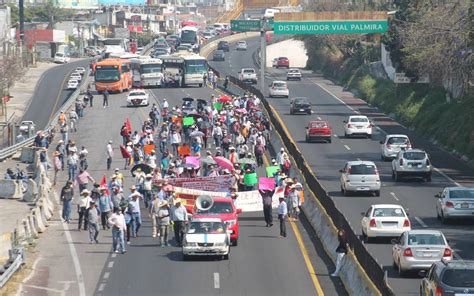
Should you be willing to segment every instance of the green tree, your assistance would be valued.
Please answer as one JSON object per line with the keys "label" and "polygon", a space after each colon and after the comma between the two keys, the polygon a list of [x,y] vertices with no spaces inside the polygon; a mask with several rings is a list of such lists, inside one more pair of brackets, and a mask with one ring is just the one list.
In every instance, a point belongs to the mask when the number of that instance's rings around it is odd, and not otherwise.
{"label": "green tree", "polygon": [[[37,21],[44,22],[48,22],[48,28],[53,29],[56,22],[63,20],[68,19],[72,17],[72,12],[62,8],[58,7],[53,0],[48,0],[45,4],[36,6],[25,6],[24,14],[25,16],[25,22]],[[10,4],[12,16],[12,23],[17,24],[19,21],[19,10],[17,5]]]}

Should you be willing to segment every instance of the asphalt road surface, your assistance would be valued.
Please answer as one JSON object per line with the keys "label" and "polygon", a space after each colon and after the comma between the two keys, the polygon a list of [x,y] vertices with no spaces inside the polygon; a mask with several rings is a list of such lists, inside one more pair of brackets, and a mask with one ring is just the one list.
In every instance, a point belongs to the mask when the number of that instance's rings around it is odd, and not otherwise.
{"label": "asphalt road surface", "polygon": [[[267,98],[279,114],[293,138],[323,185],[330,194],[338,207],[353,226],[356,233],[361,234],[361,212],[365,212],[372,204],[386,203],[403,205],[409,212],[413,229],[423,228],[436,229],[443,231],[455,252],[455,259],[474,259],[474,235],[472,231],[473,222],[455,222],[445,226],[436,219],[435,200],[434,195],[447,186],[457,186],[454,182],[471,187],[474,183],[474,172],[466,164],[433,145],[424,138],[397,124],[376,109],[364,104],[359,100],[348,106],[321,87],[318,78],[308,76],[299,81],[289,81],[290,97],[307,97],[312,103],[313,115],[289,115],[290,100],[285,98]],[[385,134],[407,134],[410,138],[414,148],[422,148],[428,152],[434,165],[440,171],[433,171],[433,178],[431,184],[416,180],[406,180],[396,183],[391,179],[391,162],[381,162],[379,141],[384,139]],[[381,197],[356,196],[344,197],[340,192],[339,171],[346,162],[357,159],[374,161],[379,169],[382,183]],[[400,278],[392,266],[391,247],[389,240],[367,244],[369,250],[388,273],[390,286],[394,289],[397,295],[418,295],[420,279],[415,273],[406,278]],[[255,67],[251,56],[259,46],[259,38],[250,38],[248,42],[248,51],[235,51],[233,44],[224,62],[209,62],[222,74],[230,74],[238,78],[237,72],[244,67]],[[370,117],[380,129],[374,129],[373,139],[344,139],[343,121],[350,115],[355,114],[355,109]],[[315,143],[305,143],[305,127],[310,120],[321,119],[329,121],[333,129],[333,144]],[[272,69],[266,76],[265,86],[273,80],[286,80],[286,70]],[[290,64],[293,57],[289,56]]]}
{"label": "asphalt road surface", "polygon": [[[316,288],[303,257],[299,244],[305,245],[320,286],[326,295],[347,295],[339,279],[328,277],[334,267],[305,221],[295,224],[303,239],[298,243],[292,227],[288,224],[288,236],[285,240],[278,237],[279,231],[276,224],[271,228],[265,228],[262,212],[245,213],[240,216],[240,234],[239,245],[231,248],[230,260],[199,259],[183,262],[180,248],[175,246],[164,248],[158,247],[158,239],[151,238],[151,224],[144,209],[142,209],[143,222],[139,237],[132,240],[125,255],[111,254],[111,231],[101,231],[99,238],[100,244],[90,244],[87,231],[77,231],[77,220],[67,224],[53,222],[44,239],[40,239],[38,249],[42,259],[35,268],[38,272],[25,284],[26,294],[33,295],[45,291],[66,291],[67,295],[271,295],[316,295]],[[83,145],[89,150],[89,172],[97,181],[105,174],[109,179],[113,171],[106,171],[106,157],[105,148],[108,141],[112,139],[115,152],[112,167],[123,169],[124,163],[117,146],[122,142],[118,131],[126,118],[130,118],[133,130],[141,128],[141,124],[148,116],[149,108],[126,108],[126,94],[112,94],[109,98],[110,108],[103,108],[101,95],[95,95],[94,108],[85,108],[85,117],[78,122],[78,133],[71,133],[70,138],[75,140],[79,147]],[[171,106],[180,105],[182,97],[209,98],[214,92],[210,88],[157,89],[151,90],[160,100],[167,98]],[[127,171],[122,170],[126,176],[124,186],[126,195],[133,181]],[[67,170],[60,175],[59,183],[62,187],[67,178]],[[78,218],[73,206],[73,220]],[[48,289],[37,288],[45,284]]]}
{"label": "asphalt road surface", "polygon": [[24,115],[22,120],[32,120],[36,125],[36,130],[43,130],[57,111],[73,92],[73,90],[68,90],[66,89],[69,76],[76,67],[81,66],[88,66],[88,60],[81,60],[58,66],[47,70],[40,79],[36,87],[34,95]]}

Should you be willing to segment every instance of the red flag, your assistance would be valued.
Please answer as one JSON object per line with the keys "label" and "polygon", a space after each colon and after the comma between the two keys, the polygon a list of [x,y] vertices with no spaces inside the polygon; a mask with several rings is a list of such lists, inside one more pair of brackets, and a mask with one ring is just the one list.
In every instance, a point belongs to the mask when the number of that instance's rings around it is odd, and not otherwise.
{"label": "red flag", "polygon": [[129,118],[127,118],[125,122],[126,127],[129,133],[133,132],[132,131],[132,128],[131,123]]}
{"label": "red flag", "polygon": [[131,155],[123,145],[120,145],[120,150],[123,158],[130,158],[131,156]]}
{"label": "red flag", "polygon": [[103,176],[100,182],[100,187],[99,187],[100,189],[105,188],[106,192],[107,196],[108,195],[110,194],[108,188],[107,184],[106,175],[103,175]]}

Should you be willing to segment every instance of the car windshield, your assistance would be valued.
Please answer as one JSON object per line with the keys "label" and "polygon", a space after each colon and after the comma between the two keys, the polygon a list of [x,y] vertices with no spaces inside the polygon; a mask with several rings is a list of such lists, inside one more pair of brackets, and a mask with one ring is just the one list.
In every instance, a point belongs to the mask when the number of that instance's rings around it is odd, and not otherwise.
{"label": "car windshield", "polygon": [[327,123],[325,122],[314,122],[312,123],[311,123],[310,127],[313,128],[327,128]]}
{"label": "car windshield", "polygon": [[196,211],[199,213],[205,213],[224,214],[229,214],[233,212],[232,206],[230,202],[214,202],[212,206],[209,210],[204,211],[200,210]]}
{"label": "car windshield", "polygon": [[437,233],[438,234],[409,234],[408,237],[408,244],[411,245],[445,245],[445,242],[441,234]]}
{"label": "car windshield", "polygon": [[375,175],[376,173],[376,169],[374,165],[360,164],[358,165],[351,165],[349,173],[352,175]]}
{"label": "car windshield", "polygon": [[295,99],[295,104],[300,105],[309,105],[309,102],[305,99]]}
{"label": "car windshield", "polygon": [[408,160],[421,160],[425,159],[425,153],[423,152],[405,152],[402,157]]}
{"label": "car windshield", "polygon": [[225,227],[224,223],[220,222],[191,222],[188,229],[187,233],[190,234],[200,234],[219,233],[225,233]]}
{"label": "car windshield", "polygon": [[56,53],[56,56],[59,57],[63,57],[64,56],[63,53]]}
{"label": "car windshield", "polygon": [[252,69],[245,69],[241,72],[246,73],[253,73],[256,71]]}
{"label": "car windshield", "polygon": [[393,145],[403,145],[408,143],[408,138],[404,137],[392,137],[388,139],[387,143]]}
{"label": "car windshield", "polygon": [[469,269],[465,268],[467,269],[449,269],[444,272],[444,275],[442,279],[442,282],[447,285],[453,287],[474,288],[474,269]]}
{"label": "car windshield", "polygon": [[279,57],[280,62],[281,61],[284,61],[288,59],[285,57]]}
{"label": "car windshield", "polygon": [[299,73],[299,70],[290,70],[289,73]]}
{"label": "car windshield", "polygon": [[474,189],[471,189],[467,190],[450,190],[449,197],[452,199],[474,199]]}
{"label": "car windshield", "polygon": [[140,66],[140,70],[142,74],[154,73],[158,73],[162,72],[162,68],[161,64],[143,64],[141,65]]}
{"label": "car windshield", "polygon": [[133,92],[128,95],[130,96],[143,96],[147,95],[143,92]]}
{"label": "car windshield", "polygon": [[114,67],[104,67],[100,66],[102,67],[97,69],[95,73],[95,81],[98,82],[115,82],[120,80],[120,73],[118,69]]}
{"label": "car windshield", "polygon": [[403,217],[405,216],[401,208],[375,208],[374,210],[373,217]]}
{"label": "car windshield", "polygon": [[285,83],[281,82],[280,82],[273,83],[273,86],[276,87],[284,87],[287,85]]}
{"label": "car windshield", "polygon": [[354,117],[356,118],[352,118],[351,117],[350,122],[359,122],[364,123],[368,122],[368,119],[367,118],[359,117]]}

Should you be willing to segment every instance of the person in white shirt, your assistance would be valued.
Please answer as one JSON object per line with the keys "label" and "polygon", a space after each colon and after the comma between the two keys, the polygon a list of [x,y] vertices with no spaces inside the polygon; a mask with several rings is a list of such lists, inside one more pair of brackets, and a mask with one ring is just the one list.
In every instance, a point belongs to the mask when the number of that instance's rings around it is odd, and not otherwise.
{"label": "person in white shirt", "polygon": [[286,227],[285,220],[288,213],[287,205],[284,199],[284,197],[280,197],[279,199],[278,212],[278,218],[280,222],[280,237],[285,237],[287,236],[286,231]]}
{"label": "person in white shirt", "polygon": [[168,109],[169,108],[169,104],[167,100],[166,99],[165,97],[163,100],[163,109],[166,109],[164,108]]}
{"label": "person in white shirt", "polygon": [[110,140],[107,145],[106,147],[107,163],[107,170],[109,170],[111,169],[112,159],[114,155],[112,144],[112,141]]}
{"label": "person in white shirt", "polygon": [[80,232],[81,228],[82,222],[84,219],[84,230],[88,230],[88,221],[86,215],[86,211],[89,207],[92,200],[90,196],[90,192],[86,189],[85,189],[81,191],[81,197],[78,203],[78,212],[79,216],[78,221],[78,229]]}
{"label": "person in white shirt", "polygon": [[121,254],[125,254],[126,252],[124,238],[124,233],[126,230],[126,223],[125,218],[120,208],[116,208],[115,207],[114,212],[108,220],[108,224],[113,227],[112,228],[113,246],[113,251],[118,254],[117,244],[120,249]]}
{"label": "person in white shirt", "polygon": [[279,164],[282,168],[285,160],[285,155],[288,156],[284,149],[285,148],[281,148],[279,153],[277,155],[277,159],[276,159],[278,164]]}

